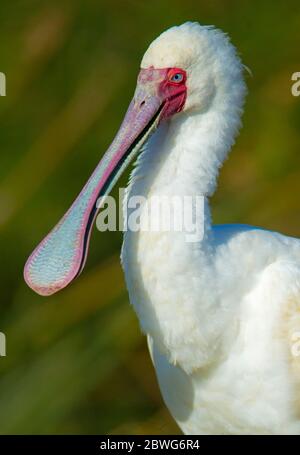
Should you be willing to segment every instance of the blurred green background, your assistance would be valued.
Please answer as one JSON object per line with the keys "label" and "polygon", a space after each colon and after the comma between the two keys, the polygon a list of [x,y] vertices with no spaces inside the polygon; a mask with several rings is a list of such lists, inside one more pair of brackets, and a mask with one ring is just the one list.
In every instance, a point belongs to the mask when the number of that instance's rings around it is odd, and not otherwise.
{"label": "blurred green background", "polygon": [[81,433],[166,434],[179,432],[162,402],[146,347],[135,316],[129,304],[119,260],[122,233],[100,233],[94,230],[87,267],[81,277],[69,288],[57,295],[46,299],[35,295],[23,282],[22,271],[25,260],[37,243],[59,219],[77,194],[114,136],[133,92],[140,60],[149,43],[167,27],[189,20],[215,25],[229,33],[245,64],[251,69],[253,76],[247,76],[249,92],[244,119],[244,127],[233,152],[222,170],[219,188],[213,199],[214,222],[252,223],[300,237],[300,99],[291,95],[291,74],[300,70],[300,0],[271,1],[265,0],[171,0],[132,1],[78,0],[0,0],[0,71],[7,75],[7,96],[0,98],[0,236],[1,250],[0,276],[1,284],[0,328],[7,336],[7,357],[0,358],[0,433]]}

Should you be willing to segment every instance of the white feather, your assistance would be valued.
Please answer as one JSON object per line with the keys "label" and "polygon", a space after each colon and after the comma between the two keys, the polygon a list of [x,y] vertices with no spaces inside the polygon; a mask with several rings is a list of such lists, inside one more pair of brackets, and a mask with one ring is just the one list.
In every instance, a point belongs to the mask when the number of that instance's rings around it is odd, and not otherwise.
{"label": "white feather", "polygon": [[291,338],[293,333],[300,330],[299,306],[300,302],[300,241],[253,227],[237,225],[215,226],[211,224],[208,198],[214,191],[219,169],[234,142],[240,123],[240,118],[246,90],[243,78],[243,66],[228,38],[218,30],[191,22],[166,31],[151,44],[142,61],[142,67],[181,67],[187,71],[188,96],[184,111],[162,125],[152,138],[138,161],[130,182],[126,197],[137,195],[146,196],[203,195],[206,201],[205,213],[196,220],[205,230],[203,241],[196,243],[186,243],[185,232],[125,232],[122,257],[130,299],[138,315],[143,330],[148,336],[151,353],[164,400],[170,411],[184,432],[188,434],[255,434],[300,433],[299,406],[299,392],[300,370],[296,358],[291,355]]}

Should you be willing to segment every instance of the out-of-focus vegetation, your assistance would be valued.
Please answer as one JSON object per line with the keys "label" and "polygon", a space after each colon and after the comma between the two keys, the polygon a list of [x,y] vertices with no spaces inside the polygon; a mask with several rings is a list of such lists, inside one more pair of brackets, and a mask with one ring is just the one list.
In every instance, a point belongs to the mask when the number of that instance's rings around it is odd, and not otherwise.
{"label": "out-of-focus vegetation", "polygon": [[7,357],[0,359],[0,433],[173,433],[178,431],[162,402],[147,351],[145,338],[141,335],[136,318],[129,304],[119,260],[122,234],[94,232],[87,266],[82,276],[70,287],[58,295],[46,299],[36,295],[25,286],[22,276],[23,265],[29,253],[62,215],[83,185],[116,132],[133,91],[141,57],[149,43],[167,27],[189,20],[216,25],[228,32],[253,76],[247,76],[249,91],[243,130],[234,151],[222,170],[219,188],[214,198],[214,222],[252,223],[300,237],[300,99],[291,95],[291,74],[300,70],[300,1],[244,0],[150,0],[71,0],[0,0],[0,71],[7,75],[7,98],[0,97],[0,231],[1,253],[0,273],[1,287],[0,330],[7,336]]}

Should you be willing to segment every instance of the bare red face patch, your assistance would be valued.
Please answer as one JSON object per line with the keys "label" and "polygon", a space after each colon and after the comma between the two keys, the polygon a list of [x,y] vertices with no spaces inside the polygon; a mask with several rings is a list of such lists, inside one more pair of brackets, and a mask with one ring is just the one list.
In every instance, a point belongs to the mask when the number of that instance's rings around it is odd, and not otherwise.
{"label": "bare red face patch", "polygon": [[153,84],[158,92],[164,104],[164,106],[161,119],[167,118],[181,111],[184,107],[187,95],[187,89],[186,82],[187,78],[186,71],[180,68],[170,68],[156,69],[152,67],[141,70],[138,78],[138,84]]}

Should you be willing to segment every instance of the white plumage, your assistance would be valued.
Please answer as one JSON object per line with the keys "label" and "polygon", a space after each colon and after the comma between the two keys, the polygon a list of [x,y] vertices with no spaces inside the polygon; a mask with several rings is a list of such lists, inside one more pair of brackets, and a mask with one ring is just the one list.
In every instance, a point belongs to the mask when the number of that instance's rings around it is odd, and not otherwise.
{"label": "white plumage", "polygon": [[238,130],[245,92],[243,77],[243,66],[228,38],[215,28],[188,23],[168,30],[151,44],[142,61],[142,68],[180,67],[186,70],[188,94],[184,110],[163,124],[152,137],[139,159],[127,191],[127,196],[202,195],[206,198],[205,214],[196,221],[206,227],[202,242],[186,243],[185,232],[125,232],[122,254],[122,260],[131,301],[139,317],[142,329],[148,337],[150,350],[163,397],[168,408],[182,430],[188,434],[300,434],[299,403],[300,383],[300,357],[293,355],[292,349],[296,334],[300,329],[300,240],[250,226],[236,225],[212,226],[208,198],[215,189],[218,171],[233,143]]}

